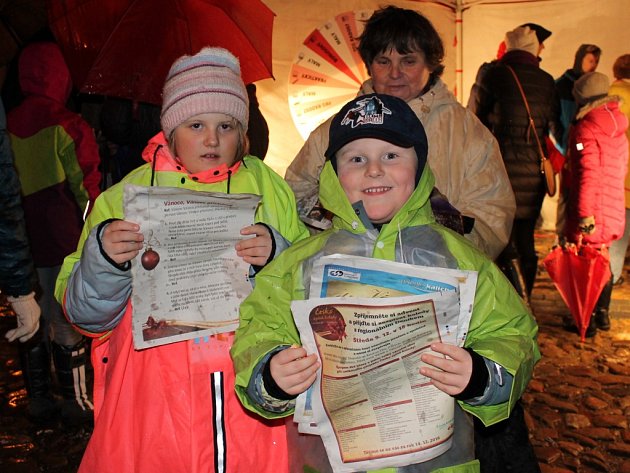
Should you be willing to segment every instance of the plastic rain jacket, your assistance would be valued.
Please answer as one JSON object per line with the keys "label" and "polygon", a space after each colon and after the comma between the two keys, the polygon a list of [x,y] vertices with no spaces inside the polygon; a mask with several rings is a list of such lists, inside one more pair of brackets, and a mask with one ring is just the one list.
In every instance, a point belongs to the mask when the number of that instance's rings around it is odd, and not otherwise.
{"label": "plastic rain jacket", "polygon": [[[569,196],[567,204],[567,217],[563,234],[571,241],[576,242],[582,236],[583,242],[598,245],[608,245],[623,235],[625,226],[624,184],[628,163],[628,140],[626,136],[629,121],[619,108],[619,98],[608,96],[584,106],[578,111],[575,122],[570,131],[568,155],[569,163]],[[593,216],[595,220],[595,231],[591,234],[582,234],[579,229],[580,219]]]}
{"label": "plastic rain jacket", "polygon": [[71,91],[71,77],[58,46],[52,43],[35,43],[23,49],[19,61],[19,76],[20,86],[25,97],[21,104],[9,112],[7,119],[16,164],[22,188],[25,219],[35,267],[49,267],[61,265],[63,258],[73,252],[78,242],[83,224],[83,214],[88,203],[93,203],[100,192],[100,158],[93,130],[83,118],[65,107]]}
{"label": "plastic rain jacket", "polygon": [[[68,318],[80,328],[93,332],[106,332],[93,344],[95,427],[80,468],[80,473],[121,472],[209,473],[222,471],[236,473],[251,471],[274,473],[287,471],[285,426],[279,421],[264,422],[244,409],[233,392],[234,376],[229,352],[234,333],[174,343],[142,350],[133,350],[131,325],[131,272],[118,269],[106,261],[99,251],[94,229],[104,220],[123,217],[123,188],[125,183],[150,186],[152,164],[144,164],[100,196],[86,223],[77,251],[65,259],[57,284],[56,295],[63,304]],[[299,220],[293,195],[285,182],[258,158],[246,156],[230,179],[230,193],[251,193],[264,196],[256,214],[256,220],[269,224],[289,241],[297,241],[309,234]],[[227,192],[227,166],[219,166],[220,176],[212,176],[214,170],[188,176],[170,153],[161,132],[152,139],[143,154],[147,162],[156,159],[155,185],[177,187],[200,191]]]}
{"label": "plastic rain jacket", "polygon": [[[516,207],[514,195],[501,156],[497,141],[472,113],[460,105],[441,79],[437,79],[435,85],[424,95],[407,102],[424,126],[429,141],[428,162],[434,175],[437,188],[461,214],[475,219],[473,229],[466,236],[473,244],[493,259],[497,257],[508,242]],[[324,153],[328,145],[328,133],[332,117],[311,133],[305,144],[287,170],[285,178],[294,191],[301,213],[308,213],[316,199],[320,172],[324,164]],[[357,95],[374,93],[371,80],[367,80]]]}
{"label": "plastic rain jacket", "polygon": [[[467,240],[435,222],[428,200],[433,184],[432,171],[426,168],[414,193],[388,224],[382,226],[380,233],[376,229],[367,230],[348,201],[331,164],[327,161],[321,174],[320,199],[327,209],[335,209],[333,227],[291,247],[260,274],[253,292],[241,305],[241,321],[232,350],[236,373],[236,388],[238,396],[247,408],[268,418],[291,415],[292,410],[281,413],[266,412],[248,396],[247,389],[253,374],[260,366],[267,355],[278,348],[300,343],[300,338],[292,319],[290,301],[304,299],[308,293],[312,261],[324,255],[339,253],[401,261],[422,265],[478,270],[478,282],[471,322],[465,344],[484,357],[501,365],[514,377],[510,399],[503,404],[474,406],[459,402],[462,409],[478,417],[487,426],[506,418],[528,384],[534,365],[540,356],[536,341],[537,326],[530,312],[497,267]],[[321,440],[317,436],[297,435],[292,420],[288,418],[289,456],[293,471],[301,471],[304,463],[321,471],[329,471]],[[400,472],[426,472],[430,471],[469,473],[480,471],[478,463],[471,460],[473,453],[461,452],[465,461],[440,463],[440,459],[458,447],[457,436],[451,450],[433,460],[435,467],[428,467],[426,463],[399,468]],[[456,408],[456,437],[459,428],[468,433],[461,441],[472,443],[473,434],[471,418],[463,415],[464,422],[458,424]]]}

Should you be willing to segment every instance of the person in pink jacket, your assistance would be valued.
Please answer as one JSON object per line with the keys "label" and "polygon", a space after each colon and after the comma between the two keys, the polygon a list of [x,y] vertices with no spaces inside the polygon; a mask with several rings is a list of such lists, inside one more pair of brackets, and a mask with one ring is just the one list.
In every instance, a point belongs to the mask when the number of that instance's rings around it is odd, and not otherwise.
{"label": "person in pink jacket", "polygon": [[[65,314],[74,325],[95,339],[92,357],[94,368],[94,429],[80,466],[79,473],[289,473],[284,422],[260,419],[240,405],[234,390],[235,376],[229,352],[235,333],[229,332],[135,350],[133,342],[132,265],[136,265],[150,239],[135,221],[125,220],[124,191],[126,185],[154,186],[227,194],[255,194],[263,198],[256,210],[254,224],[240,229],[243,236],[235,246],[236,256],[251,265],[251,277],[290,244],[308,236],[308,231],[300,222],[293,194],[281,177],[256,157],[247,154],[248,99],[237,58],[225,49],[209,47],[192,56],[184,56],[175,61],[165,81],[161,118],[162,131],[150,140],[142,155],[146,162],[101,194],[86,222],[77,250],[65,259],[57,284],[56,296],[63,305]],[[177,282],[182,286],[191,284],[191,277],[205,280],[209,288],[212,278],[192,269],[188,275],[179,275]],[[221,301],[224,288],[217,288],[212,300]],[[165,271],[161,262],[155,271]]]}
{"label": "person in pink jacket", "polygon": [[[619,109],[619,96],[608,96],[610,81],[606,75],[596,72],[585,74],[575,82],[573,93],[579,108],[573,125],[570,131],[568,153],[570,177],[566,222],[562,233],[568,242],[581,242],[597,246],[610,246],[611,242],[621,237],[625,227],[624,179],[627,171],[628,153],[628,141],[625,133],[628,126],[628,120]],[[600,295],[586,335],[591,337],[595,335],[597,329],[610,330],[609,308],[613,282],[612,277]]]}

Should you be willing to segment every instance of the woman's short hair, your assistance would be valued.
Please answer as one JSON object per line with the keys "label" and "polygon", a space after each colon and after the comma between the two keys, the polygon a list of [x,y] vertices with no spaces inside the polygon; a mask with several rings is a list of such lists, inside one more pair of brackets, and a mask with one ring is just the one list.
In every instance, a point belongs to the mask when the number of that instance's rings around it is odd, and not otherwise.
{"label": "woman's short hair", "polygon": [[370,18],[366,21],[365,28],[359,39],[359,52],[363,61],[369,69],[376,56],[391,48],[395,49],[400,54],[406,54],[416,51],[420,51],[424,54],[426,63],[434,75],[440,76],[444,69],[444,48],[442,40],[430,21],[418,12],[393,6],[388,6],[374,12]]}

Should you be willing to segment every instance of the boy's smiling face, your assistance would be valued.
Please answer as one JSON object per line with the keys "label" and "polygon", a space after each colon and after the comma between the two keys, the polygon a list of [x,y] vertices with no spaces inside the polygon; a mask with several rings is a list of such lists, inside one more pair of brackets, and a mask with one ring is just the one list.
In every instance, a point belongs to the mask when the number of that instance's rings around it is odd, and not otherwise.
{"label": "boy's smiling face", "polygon": [[336,168],[340,183],[351,203],[362,201],[368,216],[372,223],[381,224],[389,222],[398,211],[405,203],[414,191],[418,160],[414,148],[403,148],[379,139],[369,138],[361,138],[344,145],[336,154]]}

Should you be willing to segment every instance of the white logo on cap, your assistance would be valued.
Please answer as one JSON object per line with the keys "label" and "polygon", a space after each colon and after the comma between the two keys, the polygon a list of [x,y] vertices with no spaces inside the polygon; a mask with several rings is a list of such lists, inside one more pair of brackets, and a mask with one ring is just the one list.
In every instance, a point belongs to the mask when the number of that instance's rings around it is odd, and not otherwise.
{"label": "white logo on cap", "polygon": [[341,125],[349,125],[353,128],[363,124],[383,124],[385,115],[392,115],[392,111],[385,107],[382,101],[377,96],[356,101],[358,106],[349,110],[341,121]]}

